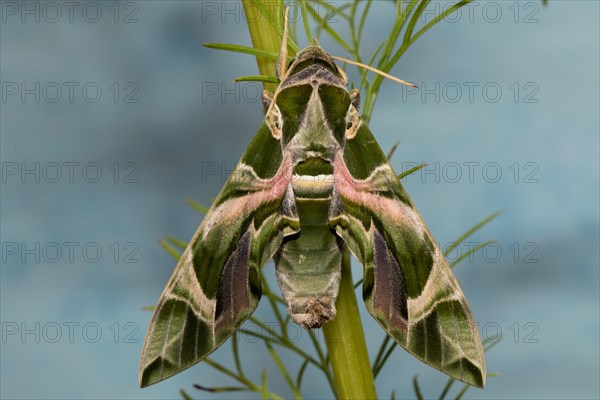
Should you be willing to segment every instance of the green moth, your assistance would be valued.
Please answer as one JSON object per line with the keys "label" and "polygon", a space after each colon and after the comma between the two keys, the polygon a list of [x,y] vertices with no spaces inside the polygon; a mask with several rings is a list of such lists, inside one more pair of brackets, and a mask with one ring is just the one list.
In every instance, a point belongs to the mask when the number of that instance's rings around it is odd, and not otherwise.
{"label": "green moth", "polygon": [[139,378],[142,387],[161,381],[199,362],[216,349],[254,312],[261,295],[261,269],[272,257],[275,262],[277,280],[293,321],[307,329],[320,327],[336,316],[336,300],[341,274],[341,256],[345,245],[364,266],[363,296],[367,309],[391,337],[414,356],[450,376],[475,386],[483,387],[485,382],[485,360],[477,328],[468,304],[439,247],[369,129],[359,116],[359,92],[347,90],[347,77],[319,46],[310,46],[298,53],[289,64],[280,66],[280,84],[273,96],[265,93],[262,99],[267,113],[264,121],[191,240],[159,300],[148,330],[142,351]]}

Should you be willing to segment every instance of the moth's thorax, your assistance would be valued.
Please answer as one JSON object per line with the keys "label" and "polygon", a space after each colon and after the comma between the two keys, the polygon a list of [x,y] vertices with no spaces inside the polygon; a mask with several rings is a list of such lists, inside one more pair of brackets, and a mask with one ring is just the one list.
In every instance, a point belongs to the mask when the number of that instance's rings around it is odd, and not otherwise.
{"label": "moth's thorax", "polygon": [[[324,100],[322,95],[323,91],[322,86],[327,86],[326,83],[311,82],[302,86],[302,89],[294,87],[286,89],[291,95],[292,91],[304,90],[305,93],[311,90],[304,103],[296,99],[297,95],[289,98],[299,102],[298,106],[300,113],[294,117],[283,114],[284,146],[286,151],[292,154],[294,165],[304,162],[309,159],[322,159],[332,164],[335,155],[342,145],[339,139],[343,137],[344,121],[345,115],[333,121],[329,112],[330,105]],[[342,124],[338,123],[341,118]]]}
{"label": "moth's thorax", "polygon": [[292,177],[292,188],[296,199],[330,199],[334,186],[333,171],[333,167],[328,161],[318,157],[311,157],[295,165]]}

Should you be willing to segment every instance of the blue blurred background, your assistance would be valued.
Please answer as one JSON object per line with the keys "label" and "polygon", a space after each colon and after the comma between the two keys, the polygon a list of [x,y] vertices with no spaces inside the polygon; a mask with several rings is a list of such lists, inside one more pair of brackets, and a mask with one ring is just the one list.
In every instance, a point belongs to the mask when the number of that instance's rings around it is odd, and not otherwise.
{"label": "blue blurred background", "polygon": [[[138,389],[137,372],[140,348],[151,314],[141,307],[155,303],[176,263],[157,244],[167,234],[188,241],[202,217],[185,204],[188,197],[207,204],[217,193],[261,122],[260,84],[233,84],[233,78],[258,72],[253,57],[202,48],[203,41],[251,45],[240,2],[163,1],[46,3],[2,1],[0,33],[1,129],[2,184],[1,189],[1,397],[8,399],[61,398],[78,399],[177,398],[182,387],[195,397],[223,397],[193,390],[192,383],[214,386],[235,384],[203,363],[149,389]],[[451,255],[452,260],[477,243],[496,238],[497,244],[478,252],[455,269],[485,338],[502,333],[502,341],[487,354],[488,370],[501,376],[489,379],[486,390],[471,389],[465,398],[599,398],[599,3],[594,1],[550,1],[546,8],[538,1],[477,2],[425,34],[407,53],[392,73],[421,87],[414,93],[389,81],[384,84],[370,125],[384,150],[401,141],[392,163],[398,172],[424,162],[430,166],[406,179],[405,185],[442,247],[495,210],[506,211]],[[377,381],[379,396],[413,397],[411,378],[418,373],[426,397],[437,397],[447,378],[398,349]],[[285,383],[262,345],[242,337],[243,360],[257,381],[265,366],[271,391],[289,396]],[[365,31],[363,52],[369,56],[393,24],[393,4],[375,1]],[[303,389],[307,399],[331,396],[325,382],[315,370],[309,368]],[[360,305],[372,358],[384,333]],[[230,345],[226,343],[213,357],[232,367]],[[347,55],[325,34],[320,44],[332,54]],[[432,1],[425,16],[427,22],[449,3]],[[272,322],[267,305],[262,302],[257,317]],[[296,368],[300,361],[283,351],[285,362]],[[345,23],[338,17],[341,36],[349,38]],[[310,347],[305,334],[298,330],[300,345]],[[354,278],[361,276],[360,266],[355,265]],[[273,277],[273,265],[268,264],[266,274]],[[236,392],[232,397],[258,397]],[[300,46],[308,44],[301,33]]]}

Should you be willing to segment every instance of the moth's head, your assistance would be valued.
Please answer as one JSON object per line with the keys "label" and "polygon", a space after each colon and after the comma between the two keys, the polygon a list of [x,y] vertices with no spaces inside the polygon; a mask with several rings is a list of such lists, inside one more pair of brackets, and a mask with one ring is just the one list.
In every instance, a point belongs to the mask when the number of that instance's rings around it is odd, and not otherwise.
{"label": "moth's head", "polygon": [[298,153],[298,159],[311,156],[331,160],[336,149],[344,146],[345,140],[355,135],[359,122],[358,112],[359,100],[358,91],[348,92],[346,75],[326,52],[318,46],[310,46],[299,52],[289,64],[274,97],[264,94],[263,101],[267,112],[266,121],[274,137]]}
{"label": "moth's head", "polygon": [[[342,79],[344,86],[347,85],[348,81],[346,75],[343,70],[338,67],[328,53],[326,53],[320,46],[317,45],[313,46],[309,46],[297,53],[293,60],[290,61],[285,69],[286,73],[286,77],[277,76],[281,79],[288,78],[315,64],[321,65],[329,70]],[[277,71],[279,75],[279,67]]]}

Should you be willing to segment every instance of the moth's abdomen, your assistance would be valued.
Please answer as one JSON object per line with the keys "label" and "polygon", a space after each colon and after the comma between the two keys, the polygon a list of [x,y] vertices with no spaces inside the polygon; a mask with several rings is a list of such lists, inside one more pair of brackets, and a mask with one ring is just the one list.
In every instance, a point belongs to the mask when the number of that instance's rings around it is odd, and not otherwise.
{"label": "moth's abdomen", "polygon": [[276,274],[282,294],[288,305],[288,312],[293,321],[307,329],[320,327],[326,322],[334,318],[336,313],[335,303],[337,296],[341,274],[341,253],[342,241],[331,231],[328,221],[328,211],[334,183],[327,173],[314,175],[294,175],[292,186],[300,219],[300,232],[286,238],[275,256]]}
{"label": "moth's abdomen", "polygon": [[289,241],[282,246],[277,254],[276,269],[276,275],[282,294],[288,305],[288,312],[293,321],[307,329],[320,327],[326,322],[334,318],[336,313],[335,303],[338,291],[340,278],[341,253],[336,242],[336,238],[332,234],[333,242],[328,242],[329,248],[307,251],[301,247],[304,243],[301,239]]}

